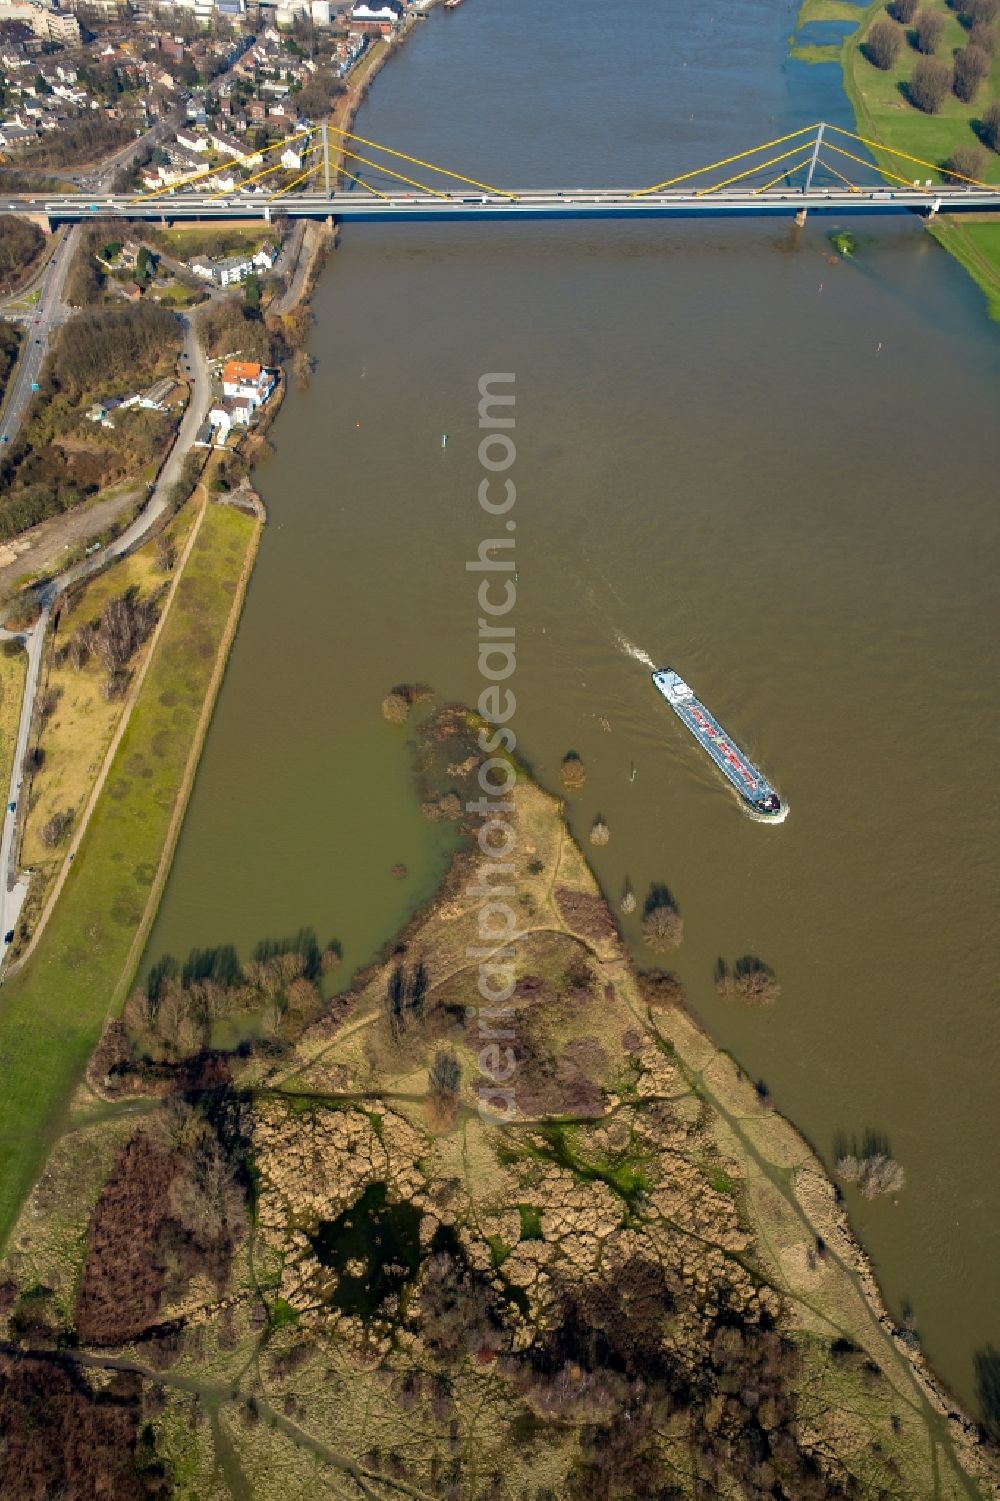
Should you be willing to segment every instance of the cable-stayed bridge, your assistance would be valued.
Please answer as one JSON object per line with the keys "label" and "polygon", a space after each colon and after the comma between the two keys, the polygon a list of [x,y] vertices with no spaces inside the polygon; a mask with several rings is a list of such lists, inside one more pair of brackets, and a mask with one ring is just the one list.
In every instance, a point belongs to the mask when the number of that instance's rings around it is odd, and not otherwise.
{"label": "cable-stayed bridge", "polygon": [[491,184],[325,123],[302,129],[275,143],[137,194],[0,195],[0,212],[28,214],[51,225],[100,217],[169,222],[226,220],[280,216],[375,222],[558,219],[638,219],[672,217],[794,217],[801,223],[809,211],[831,214],[954,213],[1000,210],[1000,186],[950,172],[931,162],[881,145],[850,131],[824,122],[810,125],[706,165],[680,172],[650,186],[520,188]]}

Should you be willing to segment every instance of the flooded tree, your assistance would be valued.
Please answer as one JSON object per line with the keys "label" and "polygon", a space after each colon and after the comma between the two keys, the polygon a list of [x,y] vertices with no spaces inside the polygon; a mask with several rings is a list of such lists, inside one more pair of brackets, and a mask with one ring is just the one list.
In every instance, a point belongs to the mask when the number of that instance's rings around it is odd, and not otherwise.
{"label": "flooded tree", "polygon": [[560,779],[564,788],[569,791],[578,791],[586,784],[586,771],[582,759],[576,751],[569,751],[563,758],[560,768]]}
{"label": "flooded tree", "polygon": [[650,889],[644,905],[642,924],[643,935],[648,945],[656,951],[668,951],[679,946],[683,938],[683,922],[675,902],[668,888],[661,884],[653,884]]}
{"label": "flooded tree", "polygon": [[844,1182],[855,1184],[864,1198],[869,1199],[899,1191],[905,1186],[905,1170],[891,1155],[888,1140],[883,1134],[868,1130],[859,1144],[855,1139],[848,1144],[842,1137],[835,1143],[836,1173]]}

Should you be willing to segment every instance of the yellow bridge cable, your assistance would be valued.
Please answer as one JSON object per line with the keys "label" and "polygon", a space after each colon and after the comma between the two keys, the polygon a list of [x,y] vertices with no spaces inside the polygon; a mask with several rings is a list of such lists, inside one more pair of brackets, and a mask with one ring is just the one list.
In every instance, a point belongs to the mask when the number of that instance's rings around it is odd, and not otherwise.
{"label": "yellow bridge cable", "polygon": [[[234,190],[225,189],[211,195],[215,198],[224,196],[228,193],[241,191],[249,185],[268,175],[281,170],[288,170],[280,161],[242,180]],[[313,146],[305,149],[302,153],[302,159],[312,150],[317,149]]]}
{"label": "yellow bridge cable", "polygon": [[375,188],[366,182],[361,177],[347,171],[342,165],[339,170],[343,176],[367,190],[368,192],[388,201],[390,200],[390,196]]}
{"label": "yellow bridge cable", "polygon": [[345,155],[386,175],[397,178],[403,182],[424,192],[438,197],[447,200],[450,195],[440,190],[428,186],[410,178],[394,169],[387,167],[380,163],[371,160],[349,150],[345,147],[341,147],[341,152]]}
{"label": "yellow bridge cable", "polygon": [[762,162],[756,164],[716,184],[697,190],[694,196],[704,196],[715,192],[720,189],[778,163],[798,153],[801,149],[801,142],[788,151]]}
{"label": "yellow bridge cable", "polygon": [[428,169],[459,181],[479,188],[485,191],[514,199],[518,195],[415,157],[329,124],[327,128],[345,140],[352,140],[423,168]]}
{"label": "yellow bridge cable", "polygon": [[[864,144],[873,150],[890,154],[939,173],[942,169],[939,164],[934,164],[878,142],[872,141],[857,134],[832,125],[827,127]],[[973,185],[995,192],[1000,192],[998,185],[986,183],[974,178],[947,169],[950,177],[958,178]]]}
{"label": "yellow bridge cable", "polygon": [[282,189],[271,195],[273,200],[278,198],[289,192],[299,184],[318,170],[323,164],[322,159],[320,159],[294,179]]}
{"label": "yellow bridge cable", "polygon": [[819,165],[836,177],[853,193],[859,193],[864,190],[850,180],[831,164],[825,161],[821,158],[817,158],[817,165]]}
{"label": "yellow bridge cable", "polygon": [[684,173],[649,187],[634,191],[630,196],[639,197],[650,194],[697,176],[767,150],[774,146],[817,130],[818,125],[811,125],[707,165]]}
{"label": "yellow bridge cable", "polygon": [[797,163],[785,168],[772,179],[761,187],[751,190],[755,196],[756,195],[766,192],[782,180],[809,163],[812,156],[811,148]]}
{"label": "yellow bridge cable", "polygon": [[876,170],[909,188],[913,186],[912,182],[887,168],[873,168],[871,163],[839,147],[830,140],[825,143],[829,149],[870,170]]}
{"label": "yellow bridge cable", "polygon": [[231,169],[249,160],[263,156],[276,149],[287,146],[292,142],[314,132],[318,127],[310,127],[271,145],[263,147],[255,151],[250,151],[241,156],[213,167],[202,169],[182,179],[168,187],[162,186],[131,199],[130,203],[140,203],[149,198],[163,197],[177,188],[186,186],[227,169]]}

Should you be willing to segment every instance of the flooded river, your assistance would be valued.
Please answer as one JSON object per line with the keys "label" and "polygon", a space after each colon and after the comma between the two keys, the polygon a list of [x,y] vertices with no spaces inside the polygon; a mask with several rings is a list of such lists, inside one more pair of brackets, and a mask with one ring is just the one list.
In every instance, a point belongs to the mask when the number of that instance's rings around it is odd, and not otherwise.
{"label": "flooded river", "polygon": [[[687,935],[676,961],[695,1012],[831,1162],[837,1133],[884,1132],[908,1179],[898,1201],[848,1202],[895,1311],[909,1304],[929,1356],[961,1397],[973,1400],[972,1352],[1000,1335],[994,1273],[1000,1257],[994,908],[998,872],[996,571],[1000,528],[994,449],[1000,346],[977,291],[912,221],[864,223],[855,260],[832,258],[828,222],[758,224],[702,223],[349,227],[316,292],[312,388],[287,402],[273,432],[277,453],[257,473],[271,519],[149,955],[230,941],[243,949],[306,924],[343,942],[347,968],[366,960],[432,889],[448,857],[443,830],[422,820],[411,788],[405,732],[382,722],[379,701],[394,682],[422,679],[455,700],[478,696],[476,582],[463,568],[479,544],[477,382],[484,371],[516,371],[518,464],[517,732],[524,756],[552,789],[567,749],[583,756],[589,780],[569,811],[582,841],[599,811],[612,835],[592,860],[609,897],[665,881],[681,906]],[[638,19],[628,4],[472,0],[424,21],[377,81],[356,126],[360,132],[499,185],[643,185],[821,118],[851,124],[837,70],[785,60],[795,12],[784,0],[752,0],[734,13],[667,0]],[[791,804],[786,824],[753,824],[651,686],[641,655],[678,668]],[[777,971],[783,996],[764,1014],[715,995],[714,960],[755,953]],[[629,941],[644,960],[637,918],[625,920]]]}

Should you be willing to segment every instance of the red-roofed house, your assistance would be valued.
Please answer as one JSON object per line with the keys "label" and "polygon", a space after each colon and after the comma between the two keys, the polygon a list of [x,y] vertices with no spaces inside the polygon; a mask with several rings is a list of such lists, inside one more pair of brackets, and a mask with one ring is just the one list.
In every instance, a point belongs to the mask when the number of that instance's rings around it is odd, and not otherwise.
{"label": "red-roofed house", "polygon": [[222,368],[221,377],[224,397],[249,402],[252,410],[265,404],[273,391],[276,381],[275,373],[257,363],[233,359],[227,362]]}

